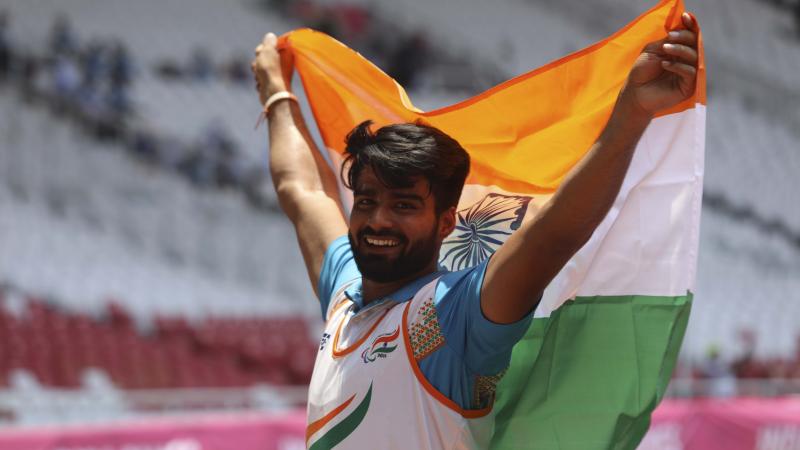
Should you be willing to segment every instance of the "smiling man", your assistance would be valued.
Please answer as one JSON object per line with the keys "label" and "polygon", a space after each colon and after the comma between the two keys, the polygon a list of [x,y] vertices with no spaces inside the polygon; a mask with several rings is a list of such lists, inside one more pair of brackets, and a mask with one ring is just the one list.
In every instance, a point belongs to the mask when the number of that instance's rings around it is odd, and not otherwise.
{"label": "smiling man", "polygon": [[348,240],[360,275],[365,279],[383,284],[383,290],[388,293],[420,277],[436,271],[439,251],[443,239],[454,229],[454,215],[444,213],[457,205],[469,168],[469,156],[457,142],[437,129],[419,124],[403,124],[384,127],[371,135],[368,121],[359,125],[347,138],[347,156],[343,168],[348,170],[343,177],[346,186],[354,191],[354,205],[350,217]]}
{"label": "smiling man", "polygon": [[486,448],[492,429],[491,411],[495,387],[509,364],[512,346],[524,335],[545,287],[594,232],[616,198],[640,136],[656,113],[691,97],[696,86],[697,28],[691,16],[683,15],[683,27],[671,31],[666,39],[649,44],[637,59],[606,126],[591,149],[534,219],[521,226],[491,257],[471,268],[451,273],[438,267],[441,242],[455,229],[456,208],[469,168],[469,156],[460,144],[441,131],[421,123],[389,125],[373,131],[368,121],[357,126],[347,137],[346,156],[340,177],[355,196],[348,222],[338,199],[336,177],[313,144],[293,96],[285,90],[275,36],[269,33],[257,48],[253,66],[259,95],[269,121],[271,173],[281,206],[294,225],[309,275],[317,293],[326,323],[309,391],[307,445],[316,448],[406,448],[423,449]]}

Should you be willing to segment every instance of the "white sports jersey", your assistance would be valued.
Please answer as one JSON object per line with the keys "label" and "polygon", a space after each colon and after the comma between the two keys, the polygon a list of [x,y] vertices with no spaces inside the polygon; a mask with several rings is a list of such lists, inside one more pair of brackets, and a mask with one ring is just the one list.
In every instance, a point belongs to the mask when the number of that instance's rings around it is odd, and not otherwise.
{"label": "white sports jersey", "polygon": [[345,288],[340,289],[329,306],[325,328],[310,384],[308,406],[307,447],[315,450],[338,449],[404,449],[427,450],[486,449],[491,436],[493,424],[490,406],[482,410],[465,410],[436,390],[425,378],[418,366],[417,360],[426,354],[436,336],[430,335],[431,320],[436,320],[433,301],[437,279],[422,287],[411,301],[400,303],[385,301],[367,306],[357,314],[351,313],[354,303],[344,295]]}

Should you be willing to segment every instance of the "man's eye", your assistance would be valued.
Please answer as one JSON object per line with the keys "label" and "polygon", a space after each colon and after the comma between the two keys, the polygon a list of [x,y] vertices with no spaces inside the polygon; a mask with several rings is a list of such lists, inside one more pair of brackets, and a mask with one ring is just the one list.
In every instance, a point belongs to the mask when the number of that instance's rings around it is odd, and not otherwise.
{"label": "man's eye", "polygon": [[372,205],[375,203],[370,199],[360,199],[356,201],[356,205],[357,205],[360,207],[367,207]]}
{"label": "man's eye", "polygon": [[404,209],[402,210],[409,209],[414,209],[414,205],[404,202],[398,202],[395,207],[398,209]]}

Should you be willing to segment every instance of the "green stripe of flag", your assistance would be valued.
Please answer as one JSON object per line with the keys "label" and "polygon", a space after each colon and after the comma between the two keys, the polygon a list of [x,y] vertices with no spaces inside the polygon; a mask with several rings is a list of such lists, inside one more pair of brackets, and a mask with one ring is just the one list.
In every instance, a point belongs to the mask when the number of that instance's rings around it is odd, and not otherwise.
{"label": "green stripe of flag", "polygon": [[678,354],[688,320],[692,299],[692,293],[682,296],[670,297],[648,296],[613,296],[579,297],[562,305],[550,317],[535,319],[523,340],[515,346],[510,368],[498,386],[497,399],[495,404],[496,424],[491,449],[496,450],[516,449],[579,450],[606,449],[635,449],[649,426],[650,414],[664,394]]}

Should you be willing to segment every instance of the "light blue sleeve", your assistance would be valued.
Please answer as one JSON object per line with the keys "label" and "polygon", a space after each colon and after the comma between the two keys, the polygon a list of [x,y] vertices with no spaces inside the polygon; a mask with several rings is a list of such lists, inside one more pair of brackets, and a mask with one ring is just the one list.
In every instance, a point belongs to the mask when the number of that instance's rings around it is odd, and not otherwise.
{"label": "light blue sleeve", "polygon": [[328,307],[332,297],[345,283],[361,276],[354,260],[351,247],[347,236],[342,236],[333,241],[326,251],[324,257],[317,290],[323,319],[325,319]]}
{"label": "light blue sleeve", "polygon": [[489,259],[472,268],[446,274],[439,281],[436,291],[436,308],[441,329],[448,347],[455,353],[460,355],[467,370],[476,375],[494,375],[506,369],[509,364],[513,346],[524,336],[532,321],[533,311],[518,321],[510,324],[499,324],[492,322],[484,316],[480,306],[480,293]]}

